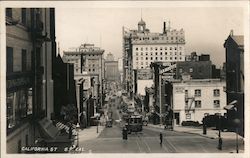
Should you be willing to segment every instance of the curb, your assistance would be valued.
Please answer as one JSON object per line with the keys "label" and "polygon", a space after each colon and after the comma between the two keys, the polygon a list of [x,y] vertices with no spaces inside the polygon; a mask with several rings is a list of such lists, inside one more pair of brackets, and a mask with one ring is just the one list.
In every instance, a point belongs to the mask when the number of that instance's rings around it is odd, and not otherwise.
{"label": "curb", "polygon": [[214,137],[210,136],[197,133],[195,133],[184,131],[177,131],[175,130],[173,131],[186,133],[190,134],[199,135],[199,136],[211,139],[216,139],[216,137]]}
{"label": "curb", "polygon": [[[190,132],[186,131],[180,131],[173,129],[173,131],[178,132],[180,132],[190,134],[199,135],[199,136],[211,139],[216,139],[216,137],[205,135],[197,133]],[[150,126],[150,125],[148,126],[160,129],[164,129],[164,127],[154,126]]]}

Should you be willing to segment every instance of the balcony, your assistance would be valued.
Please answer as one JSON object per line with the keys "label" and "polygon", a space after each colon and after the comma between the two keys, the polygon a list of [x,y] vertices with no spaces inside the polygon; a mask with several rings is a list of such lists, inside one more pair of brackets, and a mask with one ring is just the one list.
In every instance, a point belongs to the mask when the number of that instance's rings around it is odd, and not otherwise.
{"label": "balcony", "polygon": [[43,33],[44,29],[44,23],[39,19],[37,19],[35,24],[36,24],[34,29],[33,30],[33,36],[34,40],[35,40],[42,43],[47,41],[51,41],[50,40],[47,36],[48,36],[46,31],[44,35],[44,31]]}
{"label": "balcony", "polygon": [[17,19],[15,19],[11,17],[6,16],[6,20],[5,18],[6,22],[6,25],[9,26],[17,25],[19,22],[19,20]]}

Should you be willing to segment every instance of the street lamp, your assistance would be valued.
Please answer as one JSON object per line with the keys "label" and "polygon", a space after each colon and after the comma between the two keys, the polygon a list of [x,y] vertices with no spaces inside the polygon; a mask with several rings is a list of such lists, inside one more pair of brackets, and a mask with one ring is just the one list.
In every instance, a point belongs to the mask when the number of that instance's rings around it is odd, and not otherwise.
{"label": "street lamp", "polygon": [[237,118],[232,121],[234,122],[236,129],[236,153],[239,153],[238,138],[238,129],[241,122],[240,119]]}
{"label": "street lamp", "polygon": [[222,150],[222,144],[221,131],[221,115],[219,115],[219,120],[218,124],[219,122],[218,127],[219,132],[218,137],[219,137],[218,144],[218,149],[221,150]]}
{"label": "street lamp", "polygon": [[76,126],[77,136],[77,147],[79,147],[79,131],[80,127],[78,123]]}

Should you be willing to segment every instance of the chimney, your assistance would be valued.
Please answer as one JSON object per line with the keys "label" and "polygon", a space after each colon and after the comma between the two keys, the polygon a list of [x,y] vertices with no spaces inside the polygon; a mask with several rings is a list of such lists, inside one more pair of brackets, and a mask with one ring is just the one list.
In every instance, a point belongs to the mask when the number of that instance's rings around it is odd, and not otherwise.
{"label": "chimney", "polygon": [[166,34],[166,22],[164,20],[163,32],[163,34]]}

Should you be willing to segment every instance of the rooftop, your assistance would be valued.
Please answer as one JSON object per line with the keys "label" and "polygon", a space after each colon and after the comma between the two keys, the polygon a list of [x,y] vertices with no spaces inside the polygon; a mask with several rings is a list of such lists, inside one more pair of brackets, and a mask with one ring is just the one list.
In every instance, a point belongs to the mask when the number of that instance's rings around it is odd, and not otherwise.
{"label": "rooftop", "polygon": [[236,42],[238,46],[244,46],[244,36],[242,35],[232,35],[231,38]]}

